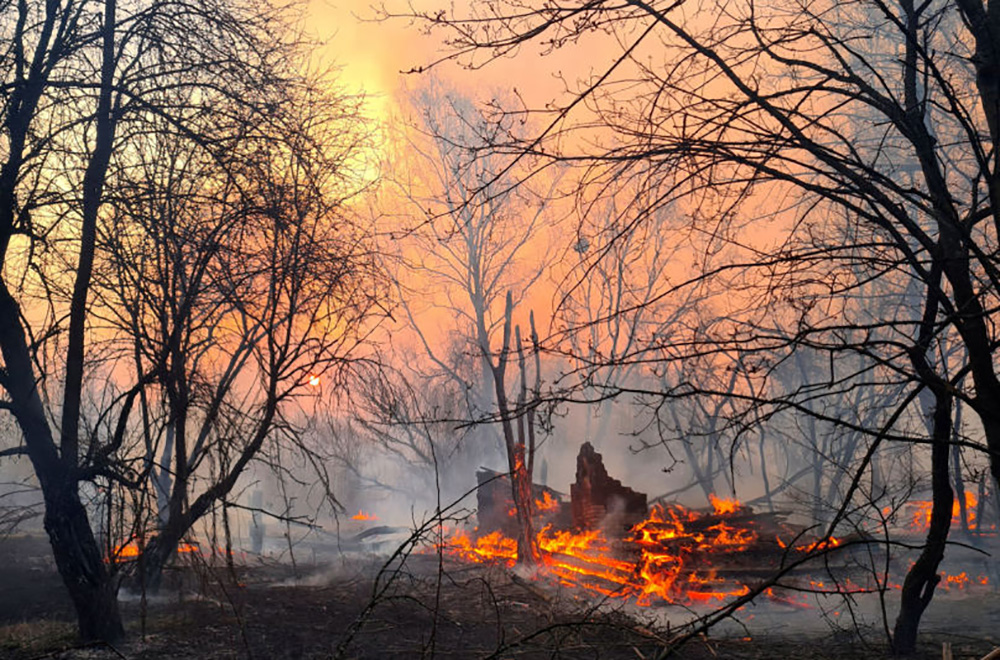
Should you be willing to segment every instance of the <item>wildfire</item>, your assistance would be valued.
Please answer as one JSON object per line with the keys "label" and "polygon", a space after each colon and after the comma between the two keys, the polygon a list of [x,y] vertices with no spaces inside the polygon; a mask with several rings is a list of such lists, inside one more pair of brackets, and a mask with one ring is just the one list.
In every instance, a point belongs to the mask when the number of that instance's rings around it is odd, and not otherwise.
{"label": "wildfire", "polygon": [[503,563],[509,566],[513,566],[516,560],[516,541],[503,536],[501,532],[497,531],[481,537],[474,542],[463,532],[458,532],[445,541],[445,549],[451,553],[463,559],[470,561],[490,563]]}
{"label": "wildfire", "polygon": [[944,589],[949,590],[954,587],[959,590],[963,590],[972,585],[983,586],[988,586],[989,582],[988,576],[982,574],[972,577],[964,571],[957,574],[942,573],[943,580],[940,584]]}
{"label": "wildfire", "polygon": [[[105,559],[105,561],[131,561],[137,559],[140,554],[140,549],[137,540],[132,540],[119,546],[113,551],[110,559]],[[176,550],[177,554],[194,553],[199,552],[201,547],[196,543],[184,542],[180,542]]]}
{"label": "wildfire", "polygon": [[[634,526],[625,538],[611,540],[600,530],[576,532],[555,529],[548,523],[536,535],[544,572],[561,584],[605,595],[632,599],[637,605],[648,606],[655,602],[702,603],[727,599],[748,593],[750,587],[728,577],[723,567],[728,563],[738,565],[742,553],[761,540],[760,535],[746,519],[747,507],[734,500],[724,500],[712,497],[713,512],[701,513],[676,505],[655,507],[646,520]],[[444,551],[463,560],[513,566],[517,557],[516,542],[498,530],[474,540],[466,532],[457,532],[444,542]],[[836,546],[840,543],[836,538],[793,549],[804,551]],[[535,503],[539,510],[555,507],[543,498]]]}
{"label": "wildfire", "polygon": [[[823,540],[819,540],[809,544],[797,546],[791,549],[801,552],[809,553],[821,550],[837,548],[843,543],[838,539],[833,537]],[[789,548],[779,535],[775,540],[781,548]]]}
{"label": "wildfire", "polygon": [[744,508],[737,500],[723,499],[718,498],[714,494],[710,494],[709,499],[717,515],[731,514],[735,513],[742,508]]}
{"label": "wildfire", "polygon": [[374,521],[378,520],[377,515],[367,513],[360,509],[357,514],[351,516],[351,520],[362,521]]}
{"label": "wildfire", "polygon": [[541,498],[536,498],[534,503],[535,507],[538,512],[551,512],[557,510],[560,505],[559,501],[552,497],[548,491],[543,491],[543,494]]}
{"label": "wildfire", "polygon": [[[610,538],[600,530],[572,531],[555,529],[552,523],[542,525],[536,536],[542,566],[537,576],[550,578],[554,583],[607,596],[632,600],[636,605],[649,606],[658,603],[700,604],[726,600],[749,593],[745,569],[748,552],[764,563],[768,557],[780,557],[789,552],[814,553],[835,550],[843,546],[843,540],[832,537],[786,543],[779,534],[794,531],[765,521],[738,501],[710,496],[712,511],[700,512],[677,505],[656,505],[646,519],[632,526],[624,536]],[[498,530],[474,539],[464,532],[457,532],[443,542],[443,551],[466,561],[514,566],[517,559],[517,542]],[[858,594],[871,592],[874,587],[859,585],[846,576],[831,583],[812,580],[807,583],[809,591],[818,594]],[[941,588],[948,590],[988,585],[986,575],[972,576],[963,572],[954,575],[942,574]],[[905,505],[913,526],[928,524],[931,503],[916,502]],[[545,491],[533,501],[538,515],[559,510],[560,502]],[[809,606],[777,595],[769,587],[763,595],[790,605]],[[974,520],[975,496],[967,493],[965,501],[970,520]],[[956,520],[961,513],[957,502],[953,514]],[[885,582],[890,588],[899,589],[900,584]]]}
{"label": "wildfire", "polygon": [[[907,514],[909,528],[914,531],[926,531],[929,527],[932,514],[933,502],[928,500],[918,500],[905,503],[902,508]],[[965,491],[964,497],[968,525],[974,525],[976,518],[978,500],[977,496],[969,491]],[[952,524],[959,522],[961,518],[961,502],[956,498],[953,503],[952,510]],[[893,512],[892,507],[887,507],[882,510],[884,515],[889,516]]]}

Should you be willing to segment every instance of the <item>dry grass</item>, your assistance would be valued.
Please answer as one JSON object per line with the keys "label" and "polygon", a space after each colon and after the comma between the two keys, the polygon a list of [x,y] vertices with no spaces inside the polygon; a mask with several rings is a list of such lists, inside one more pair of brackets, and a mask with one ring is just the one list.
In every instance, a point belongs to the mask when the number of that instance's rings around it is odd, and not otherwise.
{"label": "dry grass", "polygon": [[73,644],[76,638],[75,626],[71,622],[42,620],[9,624],[0,626],[0,657],[15,653],[19,655],[40,653],[53,648]]}

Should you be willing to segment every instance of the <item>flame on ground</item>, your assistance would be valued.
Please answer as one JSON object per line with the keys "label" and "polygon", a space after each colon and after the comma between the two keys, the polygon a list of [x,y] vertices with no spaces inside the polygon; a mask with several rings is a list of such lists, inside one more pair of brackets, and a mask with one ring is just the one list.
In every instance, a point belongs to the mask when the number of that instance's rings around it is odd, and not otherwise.
{"label": "flame on ground", "polygon": [[378,520],[377,516],[373,514],[367,513],[360,509],[359,512],[351,517],[351,520],[362,521],[374,521]]}
{"label": "flame on ground", "polygon": [[[749,510],[735,500],[724,500],[712,497],[713,513],[699,513],[676,505],[655,507],[647,519],[634,526],[629,535],[620,540],[610,540],[599,530],[576,532],[555,530],[550,524],[543,527],[536,536],[544,570],[561,584],[604,595],[633,599],[638,605],[647,606],[655,602],[698,603],[721,601],[749,593],[749,587],[725,576],[721,565],[738,562],[743,552],[759,540],[758,532],[748,526],[742,526],[735,519]],[[445,551],[466,561],[514,566],[517,556],[515,540],[495,531],[474,540],[466,532],[457,532],[443,543]],[[839,541],[830,538],[825,544],[836,545]]]}
{"label": "flame on ground", "polygon": [[942,573],[942,581],[938,584],[948,592],[952,589],[963,590],[972,585],[985,586],[989,586],[989,579],[987,575],[981,574],[975,576],[971,576],[964,571],[957,574]]}
{"label": "flame on ground", "polygon": [[504,563],[512,567],[516,561],[516,541],[505,537],[501,532],[497,531],[479,538],[474,543],[466,533],[458,532],[444,541],[444,546],[447,551],[463,559],[478,562],[489,562]]}
{"label": "flame on ground", "polygon": [[[612,540],[599,530],[576,532],[556,530],[548,523],[536,535],[542,567],[559,584],[607,596],[630,599],[642,607],[664,602],[686,604],[711,603],[745,595],[751,590],[745,582],[748,555],[773,549],[780,553],[818,553],[839,549],[844,542],[836,537],[786,542],[779,536],[763,537],[754,524],[751,510],[737,501],[709,497],[714,511],[704,514],[677,505],[655,506],[645,521],[635,524],[624,538]],[[514,567],[517,557],[517,542],[497,530],[473,540],[466,532],[457,532],[443,542],[444,552],[468,561]],[[805,590],[817,594],[858,594],[875,592],[878,587],[858,585],[848,577],[830,582],[810,579]],[[989,585],[987,575],[971,576],[963,572],[953,575],[942,573],[941,587],[946,590]],[[547,494],[534,502],[539,510],[553,510],[560,505]],[[763,595],[790,605],[809,607],[808,603],[781,597],[768,588]],[[887,580],[882,586],[898,590],[902,585]],[[975,506],[975,496],[965,499],[969,509]],[[923,520],[922,513],[913,517],[914,525]],[[911,505],[923,512],[921,501]],[[955,516],[960,515],[956,503]]]}
{"label": "flame on ground", "polygon": [[744,508],[738,500],[730,499],[720,499],[713,494],[709,494],[709,499],[714,509],[715,513],[720,515],[725,514],[730,514],[735,513],[742,508]]}
{"label": "flame on ground", "polygon": [[[904,504],[899,508],[907,522],[908,528],[913,531],[925,531],[929,529],[933,506],[933,501],[927,500],[914,500]],[[964,496],[967,521],[970,527],[975,524],[977,513],[978,497],[970,491],[965,491]],[[962,506],[959,499],[955,498],[952,508],[952,526],[960,523]],[[886,507],[882,510],[884,515],[889,516],[893,513],[893,507]]]}
{"label": "flame on ground", "polygon": [[[137,559],[141,553],[137,540],[132,540],[119,546],[112,552],[111,559],[114,561],[131,561]],[[195,553],[201,551],[198,543],[180,542],[177,547],[176,551],[178,554]],[[105,562],[110,561],[106,557]]]}

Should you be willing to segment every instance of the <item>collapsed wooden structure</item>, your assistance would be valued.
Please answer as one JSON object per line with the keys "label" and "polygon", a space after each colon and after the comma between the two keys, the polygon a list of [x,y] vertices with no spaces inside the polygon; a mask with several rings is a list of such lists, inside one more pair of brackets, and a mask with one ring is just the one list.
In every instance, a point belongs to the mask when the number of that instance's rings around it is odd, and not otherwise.
{"label": "collapsed wooden structure", "polygon": [[[761,579],[806,553],[834,551],[841,542],[834,540],[819,544],[815,537],[803,533],[803,529],[787,522],[788,512],[758,512],[738,502],[713,498],[712,510],[692,510],[678,504],[659,504],[650,510],[647,495],[631,488],[609,475],[601,456],[589,442],[582,445],[576,460],[576,477],[567,502],[563,494],[543,484],[533,484],[535,531],[540,532],[539,541],[550,558],[550,570],[564,580],[604,593],[617,593],[623,590],[649,598],[693,600],[737,595],[746,589],[747,580]],[[498,532],[515,539],[518,531],[509,475],[482,468],[478,472],[478,536]]]}

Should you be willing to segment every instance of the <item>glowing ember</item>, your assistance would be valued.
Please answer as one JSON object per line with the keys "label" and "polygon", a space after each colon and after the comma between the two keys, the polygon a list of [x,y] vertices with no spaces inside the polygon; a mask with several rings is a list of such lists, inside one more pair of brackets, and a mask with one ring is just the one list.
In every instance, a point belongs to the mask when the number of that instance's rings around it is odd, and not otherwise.
{"label": "glowing ember", "polygon": [[[811,553],[816,551],[836,548],[841,545],[841,541],[834,537],[824,540],[819,540],[809,544],[796,546],[793,549],[799,552]],[[781,548],[788,548],[787,544],[780,537],[776,537],[776,541]]]}
{"label": "glowing ember", "polygon": [[964,571],[956,575],[945,575],[945,583],[950,586],[953,585],[960,589],[965,587],[970,583],[970,579],[966,572]]}
{"label": "glowing ember", "polygon": [[318,387],[321,382],[320,376],[313,374],[308,377],[308,384],[312,387]]}
{"label": "glowing ember", "polygon": [[940,584],[944,589],[949,590],[953,588],[963,590],[973,585],[984,586],[988,586],[989,582],[988,576],[981,574],[973,577],[963,571],[954,575],[946,573],[942,573],[943,580]]}
{"label": "glowing ember", "polygon": [[376,515],[367,513],[360,509],[359,512],[351,517],[352,520],[361,521],[373,521],[378,520]]}

